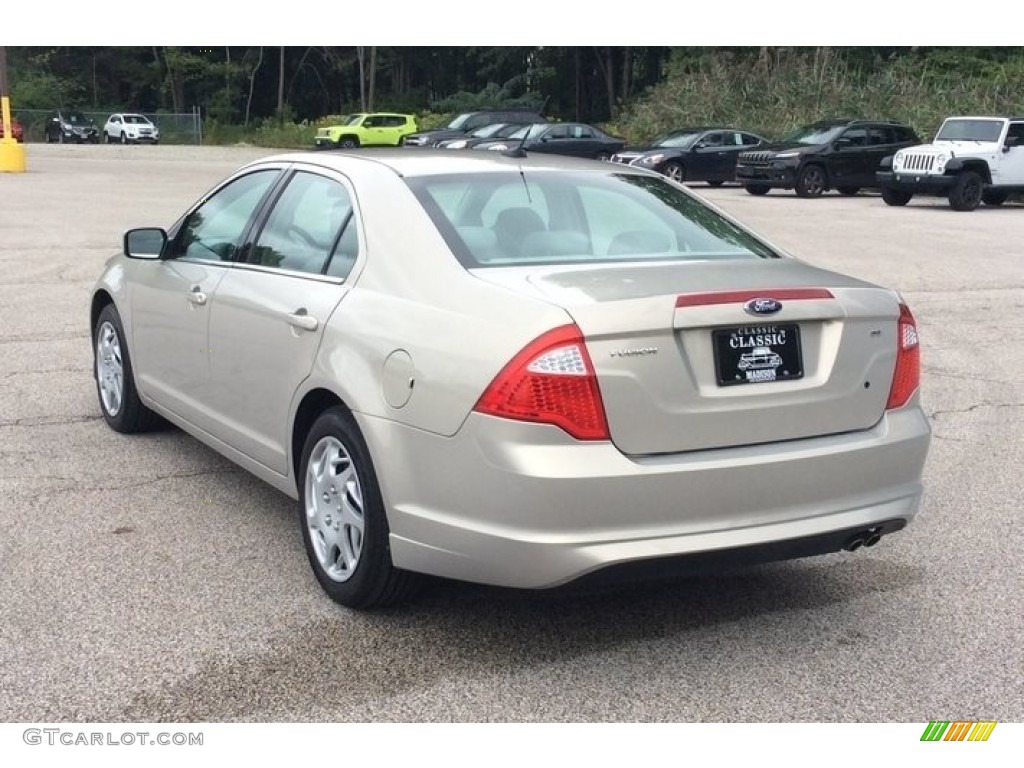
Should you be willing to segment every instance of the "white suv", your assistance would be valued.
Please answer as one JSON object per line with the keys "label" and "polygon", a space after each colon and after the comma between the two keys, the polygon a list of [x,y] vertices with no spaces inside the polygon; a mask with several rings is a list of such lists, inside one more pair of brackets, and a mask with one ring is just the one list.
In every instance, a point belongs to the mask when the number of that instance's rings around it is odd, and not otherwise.
{"label": "white suv", "polygon": [[904,206],[916,194],[946,195],[952,208],[958,211],[972,211],[981,203],[997,207],[1005,202],[1011,192],[1024,192],[1024,117],[950,117],[945,120],[932,143],[906,148],[883,160],[877,179],[885,202],[892,206]]}
{"label": "white suv", "polygon": [[127,113],[115,113],[110,116],[106,122],[103,129],[104,138],[106,143],[119,142],[123,144],[144,142],[158,145],[160,138],[159,129],[147,118],[141,114]]}

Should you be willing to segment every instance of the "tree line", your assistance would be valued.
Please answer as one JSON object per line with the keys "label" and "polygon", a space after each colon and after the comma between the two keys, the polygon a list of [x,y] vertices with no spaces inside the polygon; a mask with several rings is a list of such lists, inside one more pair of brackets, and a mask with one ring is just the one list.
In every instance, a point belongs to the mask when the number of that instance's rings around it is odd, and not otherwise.
{"label": "tree line", "polygon": [[850,48],[593,46],[561,47],[516,46],[494,47],[204,47],[8,47],[11,98],[16,109],[50,109],[61,105],[96,111],[189,112],[197,105],[205,118],[227,125],[248,125],[272,118],[293,122],[363,110],[446,113],[488,106],[516,106],[536,108],[550,117],[618,125],[633,136],[683,120],[726,119],[756,127],[758,117],[775,128],[811,113],[900,108],[900,99],[932,100],[922,121],[944,111],[960,112],[958,103],[1012,107],[1024,72],[1024,49],[1008,47],[862,47]]}

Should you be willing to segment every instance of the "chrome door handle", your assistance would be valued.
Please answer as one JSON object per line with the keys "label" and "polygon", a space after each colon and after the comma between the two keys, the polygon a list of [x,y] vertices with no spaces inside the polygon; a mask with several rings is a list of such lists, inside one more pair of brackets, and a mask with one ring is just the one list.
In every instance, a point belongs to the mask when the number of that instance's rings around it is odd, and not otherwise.
{"label": "chrome door handle", "polygon": [[308,314],[308,312],[303,308],[293,313],[287,315],[287,320],[291,326],[308,331],[315,331],[318,327],[318,320],[314,317]]}
{"label": "chrome door handle", "polygon": [[195,286],[190,292],[186,294],[186,299],[191,303],[197,305],[204,305],[207,300],[206,294],[200,290],[198,286]]}

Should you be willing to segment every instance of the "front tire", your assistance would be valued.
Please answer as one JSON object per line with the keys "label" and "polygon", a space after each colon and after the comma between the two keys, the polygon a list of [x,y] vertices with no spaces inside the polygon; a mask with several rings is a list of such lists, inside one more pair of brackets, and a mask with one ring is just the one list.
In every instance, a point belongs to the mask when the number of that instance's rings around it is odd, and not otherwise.
{"label": "front tire", "polygon": [[661,171],[667,178],[682,184],[686,179],[686,173],[685,168],[679,161],[668,161],[663,167]]}
{"label": "front tire", "polygon": [[719,187],[724,184],[724,180],[710,180],[706,182],[708,186],[713,187]]}
{"label": "front tire", "polygon": [[305,440],[301,459],[299,515],[303,539],[310,564],[321,587],[334,601],[351,608],[367,608],[392,604],[409,597],[419,581],[418,575],[394,568],[391,560],[388,522],[376,475],[365,441],[351,414],[340,405],[326,410],[313,424]]}
{"label": "front tire", "polygon": [[756,196],[761,196],[766,195],[770,191],[770,187],[765,185],[749,184],[744,187],[748,194]]}
{"label": "front tire", "polygon": [[948,195],[949,205],[954,210],[963,212],[972,211],[977,208],[981,201],[983,192],[983,184],[980,175],[973,171],[964,171],[958,175]]}
{"label": "front tire", "polygon": [[855,196],[860,190],[860,186],[843,186],[837,188],[838,193],[843,196]]}
{"label": "front tire", "polygon": [[127,136],[125,132],[120,133],[120,143],[123,145],[127,144],[128,142]]}
{"label": "front tire", "polygon": [[889,206],[900,207],[904,206],[912,199],[913,195],[911,192],[884,187],[881,187],[881,196],[884,202]]}
{"label": "front tire", "polygon": [[162,424],[160,417],[141,402],[134,382],[133,369],[119,313],[113,304],[108,304],[101,311],[97,321],[94,342],[94,372],[101,409],[104,419],[111,428],[120,433],[135,433],[149,431]]}
{"label": "front tire", "polygon": [[801,169],[796,180],[795,189],[797,195],[802,198],[816,198],[821,196],[825,190],[827,185],[827,180],[823,168],[818,165],[810,164]]}
{"label": "front tire", "polygon": [[338,146],[342,149],[351,149],[358,148],[360,145],[359,141],[354,137],[344,137],[339,141]]}

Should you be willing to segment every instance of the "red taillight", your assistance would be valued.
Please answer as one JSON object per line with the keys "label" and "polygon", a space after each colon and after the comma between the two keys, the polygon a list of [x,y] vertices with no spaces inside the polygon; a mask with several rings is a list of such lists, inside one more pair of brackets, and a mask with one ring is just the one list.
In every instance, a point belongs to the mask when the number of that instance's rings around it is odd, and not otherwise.
{"label": "red taillight", "polygon": [[898,340],[897,359],[890,393],[887,404],[887,409],[899,408],[905,405],[920,385],[920,354],[919,339],[915,320],[909,308],[901,303],[898,324]]}
{"label": "red taillight", "polygon": [[574,325],[566,325],[543,334],[528,345],[503,368],[482,395],[474,408],[477,412],[514,420],[553,424],[578,440],[609,440],[609,433],[597,379],[580,330]]}

